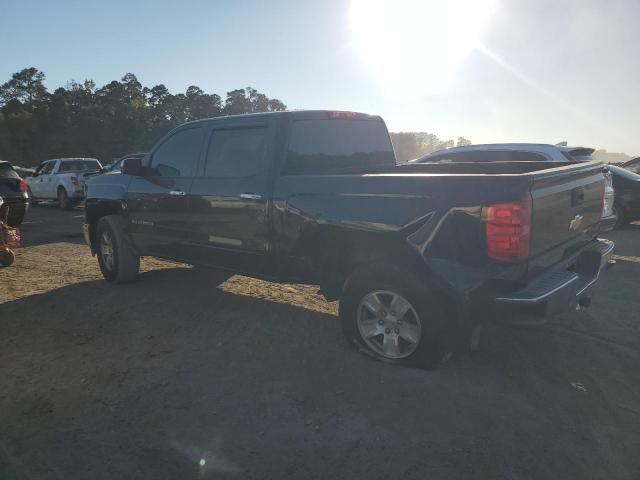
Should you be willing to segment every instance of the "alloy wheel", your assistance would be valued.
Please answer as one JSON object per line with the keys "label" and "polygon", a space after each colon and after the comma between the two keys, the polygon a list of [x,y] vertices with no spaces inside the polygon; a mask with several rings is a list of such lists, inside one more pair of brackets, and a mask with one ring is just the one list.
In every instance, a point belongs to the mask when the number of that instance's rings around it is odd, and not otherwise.
{"label": "alloy wheel", "polygon": [[369,292],[358,305],[357,316],[357,325],[361,338],[374,352],[386,358],[393,359],[405,358],[413,353],[418,347],[421,337],[421,322],[416,310],[408,300],[396,292],[381,290]]}
{"label": "alloy wheel", "polygon": [[113,242],[110,234],[106,231],[101,234],[100,240],[100,254],[102,258],[104,266],[110,271],[113,271],[114,261],[114,257]]}

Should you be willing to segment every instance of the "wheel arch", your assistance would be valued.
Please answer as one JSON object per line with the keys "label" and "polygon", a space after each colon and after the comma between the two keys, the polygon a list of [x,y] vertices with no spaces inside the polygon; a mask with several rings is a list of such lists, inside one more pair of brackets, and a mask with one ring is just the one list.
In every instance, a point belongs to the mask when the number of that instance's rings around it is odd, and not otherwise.
{"label": "wheel arch", "polygon": [[312,251],[314,252],[314,266],[323,295],[330,301],[340,298],[347,280],[357,271],[370,265],[392,265],[397,268],[408,270],[426,279],[429,275],[427,266],[421,256],[403,237],[401,232],[376,232],[335,229],[328,228],[317,231],[314,236]]}
{"label": "wheel arch", "polygon": [[123,217],[125,209],[120,201],[113,200],[103,201],[94,203],[90,202],[85,205],[85,220],[88,230],[89,245],[93,256],[96,252],[95,235],[96,231],[96,227],[101,218],[111,215],[119,215]]}

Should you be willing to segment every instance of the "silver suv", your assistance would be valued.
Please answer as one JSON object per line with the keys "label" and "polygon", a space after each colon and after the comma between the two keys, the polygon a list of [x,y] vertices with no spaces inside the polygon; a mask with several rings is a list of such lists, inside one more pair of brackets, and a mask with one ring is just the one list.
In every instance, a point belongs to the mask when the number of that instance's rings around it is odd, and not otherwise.
{"label": "silver suv", "polygon": [[506,143],[502,144],[487,144],[456,147],[434,152],[411,161],[408,163],[439,163],[462,162],[488,162],[511,161],[588,161],[593,160],[592,155],[595,149],[584,147],[571,147],[563,145],[524,143]]}

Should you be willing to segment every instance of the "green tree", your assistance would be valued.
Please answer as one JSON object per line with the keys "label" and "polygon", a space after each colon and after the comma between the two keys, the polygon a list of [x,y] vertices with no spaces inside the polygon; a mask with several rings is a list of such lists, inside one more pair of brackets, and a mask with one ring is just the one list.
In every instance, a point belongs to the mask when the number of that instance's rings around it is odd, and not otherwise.
{"label": "green tree", "polygon": [[186,121],[228,114],[286,110],[284,103],[249,87],[228,92],[225,101],[216,93],[207,93],[197,86],[190,86],[184,93],[172,94],[162,83],[151,88],[144,87],[133,73],[127,73],[118,81],[112,81],[98,88],[93,81],[71,82],[49,94],[44,85],[45,74],[32,67],[13,74],[10,80],[0,86],[0,158],[10,160],[20,165],[32,166],[46,158],[61,156],[93,156],[107,162],[115,157],[134,151],[147,150],[172,128]]}
{"label": "green tree", "polygon": [[13,100],[17,100],[23,104],[30,104],[33,102],[41,102],[46,100],[48,93],[44,84],[45,74],[33,67],[22,70],[13,74],[11,79],[5,83],[0,88],[0,99],[3,105],[8,103]]}

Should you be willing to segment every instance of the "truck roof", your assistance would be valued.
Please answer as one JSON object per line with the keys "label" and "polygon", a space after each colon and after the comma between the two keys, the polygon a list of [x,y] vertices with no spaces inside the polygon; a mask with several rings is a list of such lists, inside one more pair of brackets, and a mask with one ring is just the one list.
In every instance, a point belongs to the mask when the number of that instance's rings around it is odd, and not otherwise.
{"label": "truck roof", "polygon": [[233,115],[228,115],[196,120],[188,122],[182,125],[225,120],[231,118],[256,118],[276,116],[287,116],[308,119],[322,119],[331,118],[336,119],[341,118],[362,119],[381,120],[381,116],[359,112],[340,110],[330,110],[294,110],[288,111],[266,112],[249,113]]}

